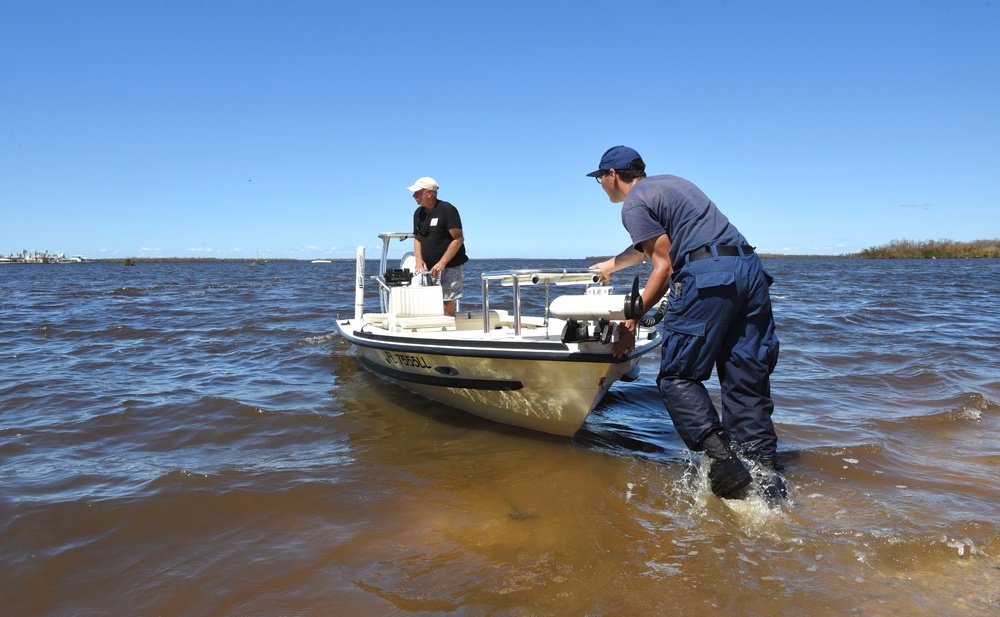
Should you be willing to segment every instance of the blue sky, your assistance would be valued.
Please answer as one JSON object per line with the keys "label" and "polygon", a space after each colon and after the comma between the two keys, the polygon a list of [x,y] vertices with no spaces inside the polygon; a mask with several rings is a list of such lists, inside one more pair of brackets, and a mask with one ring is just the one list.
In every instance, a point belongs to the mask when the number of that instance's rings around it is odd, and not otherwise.
{"label": "blue sky", "polygon": [[578,257],[616,253],[629,243],[618,210],[587,174],[607,147],[626,143],[642,153],[649,173],[679,174],[700,186],[761,252],[839,255],[897,239],[965,241],[1000,238],[1000,2],[766,1],[501,2],[105,1],[12,1],[0,3],[0,254],[45,250],[92,257],[173,256],[320,258],[352,257],[358,244],[373,245],[379,231],[407,231],[415,205],[405,187],[424,174],[438,179],[441,197],[460,208],[470,257]]}

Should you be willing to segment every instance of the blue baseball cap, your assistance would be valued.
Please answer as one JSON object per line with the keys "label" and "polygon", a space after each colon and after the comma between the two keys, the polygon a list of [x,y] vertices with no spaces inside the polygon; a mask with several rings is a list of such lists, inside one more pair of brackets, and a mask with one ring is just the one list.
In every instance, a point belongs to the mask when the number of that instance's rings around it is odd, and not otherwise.
{"label": "blue baseball cap", "polygon": [[631,148],[623,145],[619,145],[608,149],[603,155],[600,161],[599,169],[585,175],[592,177],[599,177],[611,169],[615,169],[619,170],[630,169],[632,161],[636,159],[642,160],[638,152]]}

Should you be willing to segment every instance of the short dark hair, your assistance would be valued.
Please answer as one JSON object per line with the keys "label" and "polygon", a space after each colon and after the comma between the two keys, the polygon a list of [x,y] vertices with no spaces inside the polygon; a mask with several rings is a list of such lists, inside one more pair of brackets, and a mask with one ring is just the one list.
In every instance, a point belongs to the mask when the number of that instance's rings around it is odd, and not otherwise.
{"label": "short dark hair", "polygon": [[617,174],[623,181],[627,182],[646,177],[645,168],[645,164],[641,158],[635,158],[630,163],[628,168],[624,169],[616,169]]}

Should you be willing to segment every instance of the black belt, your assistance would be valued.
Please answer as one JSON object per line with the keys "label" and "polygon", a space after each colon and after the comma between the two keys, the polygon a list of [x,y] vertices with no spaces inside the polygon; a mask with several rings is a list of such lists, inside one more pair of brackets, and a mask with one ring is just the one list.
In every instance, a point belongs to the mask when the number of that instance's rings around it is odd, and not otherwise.
{"label": "black belt", "polygon": [[[754,247],[745,244],[741,247],[726,245],[714,246],[716,256],[740,256],[742,248],[742,255],[748,255],[754,253]],[[709,246],[703,246],[688,253],[681,261],[681,266],[685,263],[713,257],[713,247]]]}

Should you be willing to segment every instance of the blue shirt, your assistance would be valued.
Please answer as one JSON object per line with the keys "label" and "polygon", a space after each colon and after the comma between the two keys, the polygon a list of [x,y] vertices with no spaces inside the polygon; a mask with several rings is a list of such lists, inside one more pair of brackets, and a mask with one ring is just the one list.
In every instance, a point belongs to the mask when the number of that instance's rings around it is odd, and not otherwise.
{"label": "blue shirt", "polygon": [[623,203],[621,212],[622,222],[628,232],[636,249],[641,251],[641,242],[666,234],[671,241],[670,258],[673,265],[691,251],[706,245],[744,245],[748,243],[741,233],[703,192],[690,181],[673,175],[659,175],[645,178],[634,184]]}

